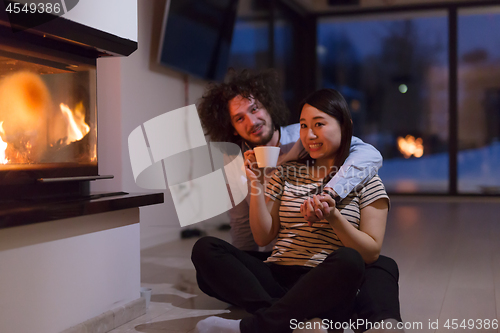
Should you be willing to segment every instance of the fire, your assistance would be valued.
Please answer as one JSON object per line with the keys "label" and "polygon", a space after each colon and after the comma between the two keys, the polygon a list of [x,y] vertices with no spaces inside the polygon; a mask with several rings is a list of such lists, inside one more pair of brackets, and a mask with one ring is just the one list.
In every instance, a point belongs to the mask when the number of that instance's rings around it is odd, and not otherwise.
{"label": "fire", "polygon": [[397,139],[399,151],[403,154],[406,159],[412,156],[419,158],[424,154],[423,140],[420,138],[415,139],[415,137],[407,134],[406,138],[400,137]]}
{"label": "fire", "polygon": [[[2,76],[0,83],[0,119],[3,123],[4,134],[2,138],[8,145],[5,155],[4,164],[6,159],[8,163],[35,163],[41,160],[47,148],[48,133],[51,104],[52,102],[50,92],[46,84],[39,75],[29,71],[19,71],[11,74]],[[27,141],[31,143],[32,149],[26,146]]]}
{"label": "fire", "polygon": [[6,158],[6,154],[5,154],[8,144],[5,142],[3,140],[1,135],[5,136],[5,132],[3,128],[3,121],[1,121],[0,124],[0,164],[6,164],[10,161]]}
{"label": "fire", "polygon": [[90,127],[85,122],[85,114],[83,104],[79,103],[75,108],[74,112],[65,104],[61,103],[60,108],[67,122],[67,133],[66,144],[80,140],[90,131]]}
{"label": "fire", "polygon": [[[16,164],[37,163],[40,159],[34,158],[34,154],[37,149],[41,149],[40,145],[36,146],[37,137],[24,134],[25,133],[30,133],[31,128],[23,128],[19,131],[11,131],[12,127],[6,126],[11,123],[5,121],[0,121],[0,165],[5,164],[12,163]],[[90,126],[85,123],[85,111],[82,101],[75,106],[74,111],[70,109],[67,105],[61,103],[60,106],[62,116],[60,120],[61,124],[63,124],[58,141],[49,145],[52,149],[58,149],[84,138],[86,134],[90,132]],[[9,134],[9,137],[6,133],[6,129]],[[14,130],[19,130],[15,126]],[[3,127],[5,122],[5,130]]]}
{"label": "fire", "polygon": [[[73,147],[63,148],[73,142],[82,140],[90,131],[90,126],[84,122],[86,113],[83,101],[69,105],[54,103],[48,86],[42,76],[29,71],[20,71],[0,78],[0,167],[4,164],[26,164],[86,161],[91,158],[92,151],[84,151],[93,142],[83,142]],[[56,79],[52,84],[60,81]]]}

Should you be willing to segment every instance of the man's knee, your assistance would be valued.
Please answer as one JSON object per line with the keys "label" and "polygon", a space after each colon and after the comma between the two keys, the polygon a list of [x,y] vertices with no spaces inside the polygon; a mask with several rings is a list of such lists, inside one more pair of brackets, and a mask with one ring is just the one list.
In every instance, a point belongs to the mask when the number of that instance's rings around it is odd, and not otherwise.
{"label": "man's knee", "polygon": [[194,245],[192,250],[191,259],[193,263],[202,262],[206,260],[208,255],[218,248],[220,243],[224,241],[217,238],[209,236],[206,236],[199,239]]}

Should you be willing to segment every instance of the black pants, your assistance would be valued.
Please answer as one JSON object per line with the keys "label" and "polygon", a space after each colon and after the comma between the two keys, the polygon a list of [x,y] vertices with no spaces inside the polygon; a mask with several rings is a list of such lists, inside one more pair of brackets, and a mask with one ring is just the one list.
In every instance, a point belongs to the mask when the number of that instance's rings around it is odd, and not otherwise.
{"label": "black pants", "polygon": [[192,260],[195,266],[200,289],[209,295],[243,308],[254,315],[241,321],[240,328],[242,333],[271,333],[290,332],[291,320],[303,321],[316,317],[325,318],[335,322],[347,322],[351,318],[355,304],[356,294],[363,281],[365,265],[360,254],[351,248],[342,248],[332,253],[320,264],[314,268],[299,266],[287,266],[265,263],[222,240],[212,237],[203,237],[193,247]]}
{"label": "black pants", "polygon": [[[355,305],[355,319],[363,319],[363,325],[358,327],[358,331],[367,331],[371,326],[367,324],[369,322],[373,324],[390,318],[402,321],[400,315],[399,290],[398,282],[399,278],[399,271],[396,262],[392,259],[386,256],[380,255],[378,260],[371,264],[365,265],[365,274],[362,285],[356,298]],[[273,252],[244,251],[262,261],[267,259]]]}
{"label": "black pants", "polygon": [[[358,319],[362,319],[366,322],[375,323],[391,318],[401,322],[399,295],[399,287],[398,283],[399,277],[399,271],[396,262],[392,259],[386,256],[380,255],[378,260],[371,264],[365,265],[365,274],[363,283],[356,298],[355,307],[355,314]],[[371,327],[365,324],[362,330],[363,332]]]}

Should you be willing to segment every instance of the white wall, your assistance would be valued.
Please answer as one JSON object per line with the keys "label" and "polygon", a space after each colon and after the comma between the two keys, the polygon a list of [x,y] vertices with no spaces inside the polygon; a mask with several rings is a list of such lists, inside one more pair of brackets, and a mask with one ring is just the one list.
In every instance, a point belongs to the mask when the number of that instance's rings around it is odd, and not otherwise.
{"label": "white wall", "polygon": [[114,179],[110,180],[102,180],[91,182],[91,187],[93,191],[104,192],[122,191],[122,132],[121,128],[122,124],[121,105],[121,58],[105,58],[97,60],[97,100],[98,120],[97,124],[98,132],[98,153],[99,175],[114,175]]}
{"label": "white wall", "polygon": [[137,208],[42,223],[0,230],[0,332],[11,333],[53,333],[62,331],[103,313],[124,305],[140,297],[140,266],[139,213]]}
{"label": "white wall", "polygon": [[[80,0],[75,7],[63,15],[64,18],[68,19],[93,28],[133,41],[137,41],[137,0]],[[16,0],[17,2],[30,4],[35,2],[30,0]],[[61,13],[64,13],[64,7],[61,7]]]}
{"label": "white wall", "polygon": [[76,6],[64,15],[63,17],[71,20],[133,41],[137,41],[137,0],[80,0]]}
{"label": "white wall", "polygon": [[[100,174],[114,174],[117,179],[96,181],[92,186],[93,190],[108,191],[120,190],[137,193],[149,192],[137,186],[134,181],[130,163],[127,143],[130,132],[151,118],[176,109],[185,106],[185,74],[158,65],[156,61],[166,0],[138,0],[138,50],[126,58],[98,59],[98,68],[99,158]],[[165,198],[164,204],[141,208],[141,248],[149,247],[179,238],[181,230],[169,190],[164,192]],[[196,103],[203,93],[207,82],[189,76],[188,83],[188,104]]]}

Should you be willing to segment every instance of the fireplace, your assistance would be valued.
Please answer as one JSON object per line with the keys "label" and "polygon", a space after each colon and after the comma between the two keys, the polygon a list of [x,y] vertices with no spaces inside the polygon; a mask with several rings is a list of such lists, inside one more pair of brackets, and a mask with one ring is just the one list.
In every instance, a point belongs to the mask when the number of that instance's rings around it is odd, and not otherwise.
{"label": "fireplace", "polygon": [[96,63],[82,63],[69,58],[62,62],[48,60],[41,55],[29,55],[0,50],[0,186],[22,186],[31,185],[42,188],[44,183],[71,180],[71,177],[97,176],[97,126],[96,103]]}
{"label": "fireplace", "polygon": [[26,332],[49,333],[65,331],[95,331],[96,327],[114,328],[145,313],[147,304],[140,297],[140,207],[163,203],[163,193],[96,193],[89,190],[89,179],[99,177],[98,166],[99,128],[114,128],[113,124],[98,123],[98,116],[110,110],[96,110],[96,101],[106,89],[96,88],[96,64],[99,57],[131,54],[137,47],[136,25],[137,5],[136,0],[84,0],[70,13],[32,29],[13,32],[3,10],[4,1],[0,1],[0,91],[1,152],[0,177],[0,258],[1,303],[10,304],[0,315],[0,332]]}
{"label": "fireplace", "polygon": [[136,49],[137,43],[108,34],[60,17],[35,28],[22,30],[18,25],[14,32],[7,17],[0,12],[0,200],[89,196],[89,180],[112,177],[98,175],[97,145],[96,74],[96,61],[98,57],[117,55],[128,55]]}
{"label": "fireplace", "polygon": [[104,193],[90,193],[90,180],[113,177],[98,174],[98,126],[97,93],[97,59],[101,57],[127,56],[137,49],[137,42],[61,17],[56,18],[33,28],[27,28],[32,22],[23,27],[21,21],[12,26],[6,13],[0,9],[0,229],[37,223],[150,205],[163,202],[163,193],[145,194],[130,194],[122,192]]}

